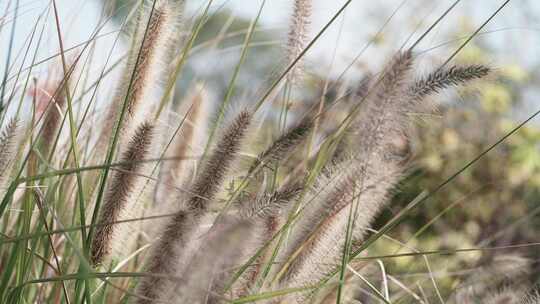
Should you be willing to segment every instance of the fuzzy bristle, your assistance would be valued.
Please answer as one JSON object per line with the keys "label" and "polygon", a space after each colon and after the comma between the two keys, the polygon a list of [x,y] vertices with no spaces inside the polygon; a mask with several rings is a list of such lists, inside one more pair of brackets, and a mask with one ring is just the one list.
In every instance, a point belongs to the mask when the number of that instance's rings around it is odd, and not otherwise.
{"label": "fuzzy bristle", "polygon": [[3,197],[7,187],[8,178],[9,178],[10,169],[13,163],[16,151],[17,141],[19,130],[18,119],[12,118],[3,129],[0,135],[0,172],[2,172],[0,179],[0,197]]}
{"label": "fuzzy bristle", "polygon": [[[294,258],[283,279],[282,284],[288,286],[304,286],[316,284],[323,278],[337,269],[342,255],[349,217],[354,219],[351,237],[357,243],[362,241],[368,229],[388,199],[388,192],[398,180],[394,175],[380,181],[368,179],[364,188],[357,184],[359,179],[363,178],[363,174],[354,172],[359,168],[352,168],[349,175],[344,177],[341,181],[328,196],[323,197],[318,206],[306,206],[311,209],[298,224],[303,225],[297,228],[304,237],[303,241],[299,242],[289,252],[291,257],[300,249],[299,255]],[[291,303],[302,303],[307,300],[306,295],[298,295],[288,298]],[[297,237],[291,241],[300,239]],[[357,209],[358,213],[353,212]]]}
{"label": "fuzzy bristle", "polygon": [[46,155],[50,152],[51,146],[54,144],[62,118],[63,113],[62,112],[65,106],[67,98],[66,97],[66,92],[64,88],[67,84],[68,85],[66,80],[62,80],[56,90],[57,93],[55,98],[52,98],[45,115],[42,127],[42,145],[44,149],[44,154]]}
{"label": "fuzzy bristle", "polygon": [[[353,202],[358,205],[359,214],[354,215],[354,228],[351,235],[354,241],[362,240],[365,232],[386,202],[389,191],[394,187],[406,168],[404,160],[408,158],[408,141],[403,144],[399,140],[407,126],[401,106],[406,101],[402,99],[412,64],[412,53],[406,52],[397,55],[385,70],[374,89],[375,93],[362,104],[362,110],[352,125],[355,144],[353,155],[348,161],[330,168],[326,178],[323,174],[318,184],[322,192],[316,193],[314,202],[306,207],[306,214],[302,214],[292,233],[290,244],[283,254],[284,258],[289,259],[296,254],[281,281],[282,286],[303,286],[314,284],[336,269],[345,241],[345,233]],[[292,303],[304,303],[309,297],[306,293],[287,297],[286,300]]]}
{"label": "fuzzy bristle", "polygon": [[[238,204],[240,218],[246,218],[251,220],[257,228],[255,231],[257,238],[257,244],[252,249],[249,256],[255,255],[258,250],[275,235],[283,219],[284,211],[289,208],[295,199],[297,199],[304,189],[304,183],[285,184],[272,193],[265,193],[256,198],[251,199],[247,198]],[[255,261],[235,284],[234,289],[237,296],[246,296],[255,283],[264,265],[264,263],[268,250],[257,257]]]}
{"label": "fuzzy bristle", "polygon": [[307,117],[298,124],[290,129],[271,144],[265,151],[260,154],[251,166],[249,172],[255,170],[258,166],[283,160],[284,156],[285,157],[303,141],[304,141],[313,128],[314,124],[312,117]]}
{"label": "fuzzy bristle", "polygon": [[205,236],[200,249],[193,257],[186,270],[185,273],[189,273],[189,279],[180,282],[171,289],[164,292],[163,300],[173,298],[180,300],[181,303],[221,303],[223,299],[223,289],[233,269],[241,264],[243,256],[242,251],[244,250],[246,242],[252,237],[253,223],[247,220],[236,220],[232,218],[226,218],[221,220],[219,224]]}
{"label": "fuzzy bristle", "polygon": [[181,13],[178,9],[179,5],[169,1],[158,1],[153,10],[147,9],[150,19],[141,18],[137,33],[135,33],[133,48],[130,53],[118,87],[108,110],[101,135],[98,139],[96,150],[100,153],[106,149],[125,102],[125,115],[118,131],[120,135],[120,142],[129,137],[134,130],[133,126],[150,115],[155,106],[154,102],[159,100],[156,89],[156,82],[162,81],[168,73],[167,62],[173,53],[177,39],[177,32]]}
{"label": "fuzzy bristle", "polygon": [[520,304],[540,304],[540,292],[537,290],[530,292],[522,298]]}
{"label": "fuzzy bristle", "polygon": [[[291,22],[287,39],[286,50],[287,58],[289,64],[296,60],[297,58],[305,48],[308,37],[309,26],[311,21],[312,7],[312,0],[295,0]],[[303,68],[302,59],[296,63],[295,67],[291,70],[287,76],[290,82],[300,82],[300,74]]]}
{"label": "fuzzy bristle", "polygon": [[432,94],[436,94],[445,89],[453,86],[457,86],[473,80],[485,77],[489,74],[491,68],[481,65],[471,65],[467,66],[455,66],[448,68],[439,69],[423,78],[419,80],[409,89],[409,93],[414,101],[418,101]]}
{"label": "fuzzy bristle", "polygon": [[271,193],[264,193],[253,201],[242,202],[238,204],[241,216],[247,218],[251,218],[255,217],[264,218],[276,215],[301,193],[305,186],[299,184],[286,185]]}
{"label": "fuzzy bristle", "polygon": [[[187,210],[181,210],[173,217],[164,230],[149,258],[148,262],[147,271],[154,274],[174,274],[177,269],[177,259],[186,254],[180,246],[185,247],[207,209],[208,203],[212,200],[219,189],[232,163],[236,158],[243,138],[252,119],[252,114],[248,111],[241,111],[225,130],[207,160],[190,191],[191,197],[186,201]],[[138,294],[151,299],[158,299],[163,290],[170,290],[171,282],[163,278],[153,277],[146,277],[139,283]],[[152,301],[141,299],[136,303],[152,303]]]}
{"label": "fuzzy bristle", "polygon": [[91,263],[94,265],[101,263],[106,256],[110,253],[112,237],[115,227],[113,223],[118,220],[120,215],[124,209],[128,207],[129,200],[130,195],[136,191],[135,186],[142,168],[144,164],[142,162],[145,158],[149,150],[152,142],[154,126],[149,123],[143,123],[137,130],[135,134],[121,158],[121,164],[114,175],[108,188],[103,207],[102,207],[95,234],[93,238],[91,249]]}
{"label": "fuzzy bristle", "polygon": [[[146,267],[146,271],[152,274],[164,275],[169,274],[175,274],[175,270],[178,262],[178,250],[177,242],[181,243],[185,245],[188,238],[188,232],[193,226],[198,224],[193,215],[185,211],[181,211],[176,214],[171,222],[167,225],[153,251],[148,259]],[[139,296],[134,303],[141,304],[145,304],[156,303],[165,290],[169,290],[172,283],[167,278],[149,276],[141,279],[137,287],[136,294]]]}
{"label": "fuzzy bristle", "polygon": [[205,209],[205,203],[207,199],[212,199],[222,182],[229,168],[236,157],[240,147],[240,144],[247,130],[252,118],[252,114],[248,111],[241,111],[236,117],[229,127],[225,131],[217,143],[214,150],[203,167],[193,186],[191,191],[194,195],[189,202],[188,208],[194,210]]}
{"label": "fuzzy bristle", "polygon": [[490,304],[520,304],[521,299],[524,297],[524,292],[521,290],[514,290],[506,289],[494,294],[491,294],[484,299],[483,298],[481,303]]}
{"label": "fuzzy bristle", "polygon": [[[477,268],[476,272],[459,285],[454,296],[456,303],[463,303],[470,302],[478,298],[490,298],[493,294],[496,299],[499,292],[494,292],[493,288],[501,286],[508,286],[515,283],[519,278],[527,275],[531,268],[531,261],[518,255],[498,254],[487,260],[490,262]],[[500,298],[505,298],[502,293]],[[513,291],[518,291],[514,287]],[[487,301],[482,301],[482,303],[487,303]],[[494,303],[499,303],[495,301]]]}
{"label": "fuzzy bristle", "polygon": [[131,89],[128,93],[127,100],[128,100],[127,109],[128,116],[134,116],[138,105],[141,101],[141,97],[144,95],[143,90],[145,90],[148,85],[148,81],[147,77],[149,73],[149,69],[154,67],[151,65],[153,58],[152,57],[157,50],[155,48],[159,46],[158,39],[161,39],[164,32],[164,27],[167,26],[166,21],[168,12],[159,6],[153,12],[149,21],[146,36],[140,47],[140,51],[138,65],[136,69],[134,69],[133,81]]}

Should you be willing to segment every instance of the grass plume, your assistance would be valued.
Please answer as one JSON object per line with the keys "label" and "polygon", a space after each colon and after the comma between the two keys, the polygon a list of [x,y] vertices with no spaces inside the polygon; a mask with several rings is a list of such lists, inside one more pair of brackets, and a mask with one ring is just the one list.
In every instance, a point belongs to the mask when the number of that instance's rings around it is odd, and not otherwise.
{"label": "grass plume", "polygon": [[[183,255],[182,246],[186,246],[192,231],[199,225],[201,218],[206,211],[209,203],[214,197],[220,186],[227,172],[237,155],[243,138],[252,118],[252,114],[247,111],[241,111],[223,133],[199,174],[190,190],[191,197],[186,201],[187,210],[179,212],[170,220],[154,248],[148,260],[147,271],[154,274],[170,274],[176,271],[179,257]],[[171,281],[158,277],[145,277],[140,282],[136,293],[147,299],[158,299],[164,290],[171,290]],[[152,301],[139,299],[137,303],[152,303]]]}
{"label": "grass plume", "polygon": [[9,179],[12,164],[13,164],[17,146],[17,138],[19,134],[19,129],[18,120],[12,117],[4,127],[0,135],[0,172],[2,172],[0,179],[0,196],[3,198],[6,191],[8,179]]}
{"label": "grass plume", "polygon": [[[309,28],[312,11],[312,0],[295,0],[289,28],[289,32],[287,37],[286,52],[286,57],[289,63],[293,63],[305,48],[308,37]],[[300,81],[300,76],[302,69],[302,61],[299,61],[286,77],[291,82],[296,82]]]}
{"label": "grass plume", "polygon": [[243,256],[242,251],[245,250],[245,244],[253,235],[253,223],[247,220],[239,220],[232,218],[224,218],[213,230],[203,237],[205,238],[200,249],[193,257],[184,273],[186,274],[184,281],[172,288],[163,299],[177,298],[185,303],[204,303],[206,298],[207,303],[222,303],[224,299],[223,290],[223,286],[231,272],[232,267],[236,266],[238,261]]}
{"label": "grass plume", "polygon": [[[284,256],[292,261],[281,281],[282,286],[306,286],[315,284],[337,268],[346,242],[349,220],[352,216],[354,222],[351,234],[352,240],[359,241],[387,201],[388,193],[396,184],[406,168],[405,161],[408,157],[408,142],[404,130],[407,126],[406,118],[402,112],[403,105],[407,101],[402,99],[412,65],[412,53],[406,52],[396,56],[382,74],[379,83],[372,89],[376,92],[360,106],[362,110],[352,125],[355,144],[351,159],[330,169],[329,180],[319,182],[320,187],[326,188],[326,194],[317,194],[314,204],[308,206],[308,214],[304,215],[296,225],[289,247]],[[310,296],[302,294],[285,298],[292,303],[305,303]]]}
{"label": "grass plume", "polygon": [[[283,223],[283,216],[286,211],[290,209],[292,203],[300,196],[304,189],[303,182],[291,184],[286,184],[271,193],[264,193],[258,197],[253,198],[249,197],[243,199],[237,206],[241,218],[246,218],[251,220],[254,224],[257,238],[257,242],[250,252],[252,256],[277,232]],[[260,276],[270,252],[266,249],[265,253],[260,255],[242,276],[238,282],[236,282],[234,291],[236,296],[246,296],[254,286],[257,280]]]}
{"label": "grass plume", "polygon": [[261,165],[270,164],[283,160],[286,156],[302,142],[306,139],[308,135],[313,128],[314,122],[312,117],[308,116],[302,120],[297,125],[292,127],[277,139],[264,151],[256,159],[248,171],[251,172]]}
{"label": "grass plume", "polygon": [[[130,193],[135,193],[137,183],[141,169],[145,165],[141,162],[146,158],[151,147],[153,137],[154,127],[151,123],[146,122],[139,126],[135,134],[128,145],[126,151],[123,152],[121,158],[122,165],[117,170],[111,179],[100,215],[94,238],[91,247],[91,257],[90,261],[94,265],[101,263],[110,252],[115,226],[114,222],[118,221],[122,212],[127,208],[136,208],[136,206],[129,206]],[[127,246],[127,244],[122,244],[122,246]]]}
{"label": "grass plume", "polygon": [[156,83],[165,77],[167,69],[167,60],[172,56],[177,38],[176,34],[180,26],[181,12],[182,5],[174,1],[167,1],[159,0],[153,9],[144,7],[147,18],[140,18],[142,24],[137,24],[133,44],[136,48],[131,50],[124,70],[111,105],[109,106],[101,136],[98,138],[97,151],[104,151],[114,129],[114,124],[118,121],[125,101],[125,113],[124,120],[120,126],[119,134],[129,133],[128,129],[138,122],[151,113],[159,98],[156,94]]}
{"label": "grass plume", "polygon": [[43,128],[42,136],[43,140],[42,140],[44,151],[46,155],[50,152],[51,145],[55,142],[55,139],[59,130],[60,124],[62,120],[62,110],[65,104],[65,98],[63,94],[61,94],[52,101],[53,105],[49,107],[45,116],[42,128]]}
{"label": "grass plume", "polygon": [[490,73],[490,68],[482,65],[469,65],[467,66],[453,66],[449,68],[445,68],[439,69],[416,81],[409,90],[409,93],[414,101],[420,100],[430,95],[435,94],[447,88],[464,84],[473,80],[486,77]]}

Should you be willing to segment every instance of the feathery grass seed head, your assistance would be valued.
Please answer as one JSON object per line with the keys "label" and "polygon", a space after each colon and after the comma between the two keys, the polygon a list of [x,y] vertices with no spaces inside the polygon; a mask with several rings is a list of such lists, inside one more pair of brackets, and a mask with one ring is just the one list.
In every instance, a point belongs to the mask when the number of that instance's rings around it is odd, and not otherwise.
{"label": "feathery grass seed head", "polygon": [[192,193],[194,194],[190,200],[188,208],[195,210],[205,209],[205,203],[206,199],[212,199],[216,193],[224,179],[227,172],[235,159],[240,148],[241,142],[252,120],[252,113],[246,110],[239,113],[232,122],[225,130],[221,137],[217,142],[214,148],[203,167],[192,188]]}
{"label": "feathery grass seed head", "polygon": [[[175,274],[177,270],[179,257],[190,256],[185,252],[186,246],[194,232],[200,224],[201,219],[207,212],[208,200],[212,200],[219,189],[230,166],[237,156],[244,135],[252,119],[252,113],[248,111],[241,111],[224,131],[209,155],[190,190],[191,197],[187,201],[187,209],[178,211],[167,225],[148,259],[147,271],[154,274]],[[163,292],[172,289],[170,280],[160,277],[145,277],[140,281],[137,293],[147,298],[158,299]],[[139,298],[136,303],[151,303],[153,302]]]}
{"label": "feathery grass seed head", "polygon": [[298,124],[290,129],[271,144],[265,151],[260,154],[251,166],[250,171],[254,170],[262,164],[273,163],[281,160],[285,157],[305,139],[313,128],[314,124],[314,121],[312,117],[307,117]]}
{"label": "feathery grass seed head", "polygon": [[125,101],[125,113],[119,132],[121,139],[129,139],[133,132],[136,125],[150,115],[159,100],[159,86],[155,84],[163,81],[170,69],[168,65],[176,46],[177,37],[179,30],[182,11],[179,4],[172,1],[158,1],[154,7],[144,8],[148,18],[140,18],[140,22],[137,26],[137,30],[134,34],[134,40],[124,70],[111,105],[108,109],[101,135],[98,139],[97,148],[98,153],[104,151],[113,132],[115,125],[118,121]]}
{"label": "feathery grass seed head", "polygon": [[20,132],[17,118],[13,118],[5,125],[0,134],[0,173],[1,171],[0,180],[0,197],[3,198],[6,190],[9,177],[10,170],[13,163],[16,152],[18,137]]}
{"label": "feathery grass seed head", "polygon": [[91,252],[91,261],[93,265],[100,263],[110,251],[112,238],[115,227],[113,223],[118,220],[124,208],[128,208],[130,194],[136,192],[136,184],[139,177],[140,171],[144,164],[142,162],[145,158],[149,150],[152,143],[154,126],[146,122],[139,126],[135,134],[128,145],[126,151],[122,154],[121,161],[122,165],[119,166],[112,179],[107,192],[98,222],[98,226],[92,241]]}
{"label": "feathery grass seed head", "polygon": [[[293,9],[293,13],[291,17],[291,22],[287,39],[286,50],[288,65],[295,61],[304,49],[307,41],[311,15],[312,13],[312,0],[295,0]],[[302,60],[299,60],[287,76],[287,79],[291,82],[296,82],[300,81],[300,75],[303,68]]]}
{"label": "feathery grass seed head", "polygon": [[457,86],[473,80],[482,78],[488,75],[490,71],[490,68],[482,65],[470,65],[468,66],[454,66],[447,68],[439,69],[423,78],[415,82],[415,84],[410,87],[409,91],[412,101],[419,101],[428,96],[434,94],[439,93],[440,91],[452,86]]}

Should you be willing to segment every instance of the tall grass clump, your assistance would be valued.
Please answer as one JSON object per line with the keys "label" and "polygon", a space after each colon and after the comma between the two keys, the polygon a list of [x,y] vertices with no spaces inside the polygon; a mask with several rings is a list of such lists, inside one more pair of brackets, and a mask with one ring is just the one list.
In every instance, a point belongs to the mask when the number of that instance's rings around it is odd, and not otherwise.
{"label": "tall grass clump", "polygon": [[[494,248],[486,248],[476,273],[447,281],[443,279],[455,275],[431,269],[430,256],[459,251],[432,251],[416,249],[417,236],[435,221],[419,228],[408,242],[386,233],[446,184],[425,195],[425,191],[403,208],[394,198],[408,179],[417,176],[418,133],[429,127],[418,123],[417,114],[438,115],[436,99],[442,93],[486,78],[493,70],[484,64],[445,64],[422,76],[418,71],[419,53],[414,48],[395,50],[384,65],[361,78],[344,81],[326,76],[322,92],[308,92],[304,101],[291,94],[293,84],[300,96],[313,88],[303,57],[328,27],[308,39],[313,6],[311,0],[294,0],[288,35],[280,53],[290,66],[275,78],[265,94],[250,96],[254,88],[242,95],[236,82],[254,42],[252,34],[258,30],[255,19],[244,38],[240,58],[228,87],[220,90],[225,99],[222,107],[214,106],[215,83],[179,73],[206,43],[198,40],[200,31],[212,20],[212,1],[207,3],[201,16],[191,19],[183,13],[184,0],[136,1],[126,23],[130,47],[124,59],[118,61],[119,77],[111,88],[111,99],[92,107],[103,73],[93,85],[73,75],[74,65],[61,81],[54,81],[56,88],[41,121],[19,109],[5,109],[15,117],[3,120],[0,142],[0,303],[409,303],[447,302],[452,303],[538,303],[538,299],[527,277],[533,273],[535,261],[517,254],[495,254]],[[404,258],[406,266],[419,280],[409,285],[408,276],[388,272]],[[77,66],[85,72],[84,61],[93,57],[86,48],[96,41],[90,40],[78,53]],[[234,22],[231,17],[211,46],[217,49],[231,34],[227,30]],[[27,87],[29,77],[12,88]],[[67,125],[71,133],[68,140],[62,129]],[[226,108],[236,98],[241,106]],[[283,107],[277,110],[271,107],[282,100]],[[441,292],[441,283],[452,287]]]}

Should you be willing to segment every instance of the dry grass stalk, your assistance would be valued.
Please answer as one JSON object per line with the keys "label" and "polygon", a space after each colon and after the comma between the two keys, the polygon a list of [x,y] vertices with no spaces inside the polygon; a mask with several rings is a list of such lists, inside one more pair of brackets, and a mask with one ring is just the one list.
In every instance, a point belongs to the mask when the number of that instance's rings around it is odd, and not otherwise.
{"label": "dry grass stalk", "polygon": [[[191,197],[186,202],[187,210],[179,212],[174,216],[163,231],[148,260],[147,271],[154,274],[175,274],[178,268],[179,258],[190,254],[183,252],[183,247],[190,241],[190,237],[200,224],[200,220],[205,214],[210,203],[221,186],[226,174],[237,155],[243,138],[252,118],[252,113],[242,110],[225,130],[212,151],[190,190]],[[175,287],[170,280],[159,277],[144,277],[139,284],[137,294],[141,295],[147,299],[158,299],[165,292]],[[149,300],[139,299],[137,303],[154,303]]]}
{"label": "dry grass stalk", "polygon": [[252,200],[243,201],[238,203],[237,207],[240,211],[240,216],[243,218],[259,218],[263,219],[268,217],[277,215],[290,204],[291,200],[297,197],[304,188],[302,184],[296,183],[297,184],[286,185],[271,193],[264,193],[260,196]]}
{"label": "dry grass stalk", "polygon": [[308,134],[312,131],[314,124],[312,116],[308,116],[295,126],[290,128],[287,132],[282,135],[276,140],[264,151],[260,154],[251,166],[248,172],[255,170],[259,166],[267,164],[272,164],[283,159],[302,142],[307,138]]}
{"label": "dry grass stalk", "polygon": [[[295,0],[294,4],[293,13],[291,17],[291,24],[289,28],[289,32],[287,37],[286,52],[286,56],[289,65],[296,60],[304,49],[305,48],[308,37],[309,28],[312,11],[312,0]],[[302,59],[296,63],[295,67],[291,70],[287,76],[288,81],[293,83],[301,81],[301,74],[303,69],[302,64],[303,66]]]}
{"label": "dry grass stalk", "polygon": [[17,119],[11,119],[4,127],[0,135],[0,172],[3,172],[0,176],[0,197],[4,197],[8,184],[11,168],[13,164],[16,153],[17,145],[17,138],[19,134],[19,127]]}
{"label": "dry grass stalk", "polygon": [[478,79],[485,77],[489,74],[490,69],[488,67],[481,65],[471,65],[467,66],[455,66],[448,68],[439,69],[418,80],[414,85],[410,87],[409,92],[413,101],[418,101],[430,95],[435,94],[449,87],[456,86]]}
{"label": "dry grass stalk", "polygon": [[[292,234],[291,245],[282,256],[293,260],[281,282],[282,286],[306,286],[315,284],[337,268],[340,262],[343,247],[349,218],[353,209],[348,206],[354,202],[358,211],[353,215],[354,223],[352,238],[355,243],[360,243],[366,231],[387,201],[390,193],[407,169],[407,162],[410,157],[410,120],[406,113],[417,111],[421,106],[419,102],[425,97],[451,85],[455,85],[484,76],[488,70],[479,66],[452,69],[435,76],[428,77],[428,81],[418,82],[413,88],[409,87],[412,55],[409,51],[395,57],[372,89],[374,94],[366,99],[361,106],[359,115],[352,124],[352,139],[356,142],[349,161],[333,170],[329,175],[329,180],[319,183],[323,185],[333,184],[330,191],[316,198],[314,206],[310,206],[297,225],[298,229]],[[303,303],[309,299],[311,294],[286,297],[285,301]],[[417,91],[416,95],[406,94]]]}
{"label": "dry grass stalk", "polygon": [[[389,192],[399,179],[405,168],[405,161],[408,157],[408,143],[406,137],[403,144],[395,145],[393,137],[403,138],[404,120],[401,110],[404,102],[401,97],[407,82],[413,56],[409,53],[403,53],[395,57],[381,77],[378,85],[374,88],[375,94],[361,105],[363,110],[353,125],[357,146],[351,161],[339,166],[329,176],[331,181],[319,183],[325,187],[330,183],[332,189],[324,195],[319,195],[320,200],[313,206],[308,206],[308,215],[299,220],[297,231],[291,239],[291,246],[284,256],[289,257],[295,252],[300,251],[280,283],[286,286],[306,286],[315,284],[338,267],[343,250],[349,217],[354,216],[353,240],[360,240],[375,217],[385,203]],[[308,300],[308,295],[287,296],[286,301],[302,303]],[[355,201],[359,213],[351,215],[353,209],[349,207]]]}
{"label": "dry grass stalk", "polygon": [[[297,199],[304,189],[303,181],[303,183],[287,184],[272,193],[264,193],[258,197],[251,198],[249,197],[238,203],[237,208],[239,209],[240,217],[249,219],[254,222],[256,228],[257,242],[250,251],[250,256],[252,256],[274,236],[281,227],[284,222],[284,211],[288,210],[292,202]],[[252,288],[259,278],[264,267],[266,266],[265,261],[268,260],[271,250],[267,250],[260,255],[235,284],[234,289],[234,295],[237,297],[248,295]],[[274,248],[272,246],[267,248]]]}
{"label": "dry grass stalk", "polygon": [[51,99],[51,104],[47,108],[43,122],[42,127],[43,130],[41,135],[42,139],[41,141],[44,155],[46,155],[50,157],[48,153],[52,153],[51,149],[55,143],[57,135],[60,130],[60,125],[62,121],[67,99],[66,94],[65,86],[70,85],[65,81],[61,81],[57,89],[56,88],[57,96]]}
{"label": "dry grass stalk", "polygon": [[98,139],[96,149],[99,154],[103,154],[114,130],[114,126],[118,121],[124,102],[126,102],[126,111],[119,132],[122,138],[129,138],[138,122],[148,116],[159,99],[156,82],[161,81],[167,74],[167,60],[172,56],[180,23],[182,2],[158,0],[154,9],[147,8],[148,18],[141,18],[142,24],[137,25],[138,30],[134,38],[134,47],[130,52],[127,63],[121,78],[111,105],[109,106],[101,135]]}
{"label": "dry grass stalk", "polygon": [[[113,223],[120,220],[125,209],[137,209],[137,206],[128,206],[130,202],[131,194],[137,193],[137,186],[140,182],[141,177],[137,174],[141,174],[145,165],[142,161],[146,158],[151,148],[152,143],[154,128],[152,124],[146,122],[140,125],[131,141],[128,145],[126,150],[122,153],[121,160],[122,165],[120,165],[110,181],[104,201],[104,205],[101,209],[97,228],[92,242],[90,262],[94,265],[101,263],[106,256],[110,254],[115,229],[119,229]],[[120,243],[122,247],[131,247],[122,239],[116,238],[115,242]]]}

